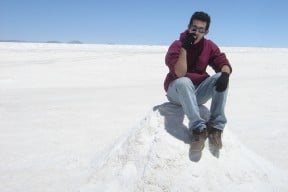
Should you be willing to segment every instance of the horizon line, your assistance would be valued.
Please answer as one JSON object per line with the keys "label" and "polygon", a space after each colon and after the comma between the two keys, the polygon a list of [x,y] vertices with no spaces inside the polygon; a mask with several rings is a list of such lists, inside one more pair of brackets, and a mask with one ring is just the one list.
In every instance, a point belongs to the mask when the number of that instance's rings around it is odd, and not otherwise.
{"label": "horizon line", "polygon": [[[53,44],[63,44],[86,45],[124,45],[143,46],[170,46],[170,44],[162,43],[164,44],[152,44],[146,43],[148,44],[129,43],[119,43],[105,42],[107,43],[101,42],[96,43],[90,42],[92,43],[83,42],[79,40],[75,40],[67,41],[67,42],[55,40],[41,41],[35,41],[17,40],[0,40],[0,43],[34,43]],[[275,46],[251,46],[237,45],[239,46],[231,45],[218,45],[219,47],[242,48],[263,48],[288,49],[288,45],[287,47]]]}

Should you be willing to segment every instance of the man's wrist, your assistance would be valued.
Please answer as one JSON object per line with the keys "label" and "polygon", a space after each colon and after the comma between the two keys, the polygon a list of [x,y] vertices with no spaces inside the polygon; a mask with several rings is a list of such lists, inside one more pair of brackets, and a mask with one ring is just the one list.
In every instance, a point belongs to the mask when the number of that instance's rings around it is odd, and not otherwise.
{"label": "man's wrist", "polygon": [[221,72],[224,72],[229,74],[230,76],[231,71],[229,66],[228,65],[224,65],[221,69]]}

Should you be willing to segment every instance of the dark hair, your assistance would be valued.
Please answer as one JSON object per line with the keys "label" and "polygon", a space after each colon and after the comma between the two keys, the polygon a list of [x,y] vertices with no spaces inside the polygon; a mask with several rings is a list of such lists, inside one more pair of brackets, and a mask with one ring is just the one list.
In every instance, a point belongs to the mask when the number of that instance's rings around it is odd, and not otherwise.
{"label": "dark hair", "polygon": [[207,23],[206,28],[206,30],[208,30],[210,25],[211,19],[210,21],[210,17],[207,13],[200,11],[199,12],[195,12],[192,16],[189,23],[189,28],[192,24],[194,19],[195,20],[199,20]]}

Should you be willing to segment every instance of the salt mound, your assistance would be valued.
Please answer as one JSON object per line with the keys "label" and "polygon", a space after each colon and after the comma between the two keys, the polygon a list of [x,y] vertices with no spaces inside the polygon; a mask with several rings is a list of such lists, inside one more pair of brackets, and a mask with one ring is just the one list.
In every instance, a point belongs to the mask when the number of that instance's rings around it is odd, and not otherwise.
{"label": "salt mound", "polygon": [[[181,107],[173,105],[169,103],[165,103],[156,107],[143,120],[143,121],[128,134],[115,144],[113,148],[108,152],[106,156],[97,166],[91,175],[87,185],[83,186],[82,191],[160,191],[211,191],[215,192],[236,191],[288,191],[286,174],[261,157],[251,151],[237,140],[229,130],[227,126],[223,136],[223,148],[218,154],[209,147],[207,140],[202,154],[194,154],[190,152],[189,147],[190,137],[186,126],[187,122]],[[204,118],[208,118],[207,108],[201,107],[201,113]]]}

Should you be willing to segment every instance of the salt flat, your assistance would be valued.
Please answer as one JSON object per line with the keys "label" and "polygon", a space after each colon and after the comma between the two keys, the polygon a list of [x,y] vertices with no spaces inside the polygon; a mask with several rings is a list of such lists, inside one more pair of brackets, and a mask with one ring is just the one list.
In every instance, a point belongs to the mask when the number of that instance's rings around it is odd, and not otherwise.
{"label": "salt flat", "polygon": [[250,191],[286,191],[288,187],[287,183],[288,155],[286,147],[288,134],[287,125],[288,68],[285,62],[288,55],[288,49],[264,48],[222,47],[233,65],[228,101],[226,110],[228,121],[223,140],[224,147],[218,158],[212,154],[207,144],[199,161],[194,161],[189,152],[189,138],[185,137],[186,119],[182,125],[167,124],[167,117],[177,120],[179,113],[168,105],[163,88],[163,80],[167,72],[164,59],[168,46],[104,45],[86,45],[19,43],[0,43],[0,173],[0,191],[6,191],[128,191]]}

